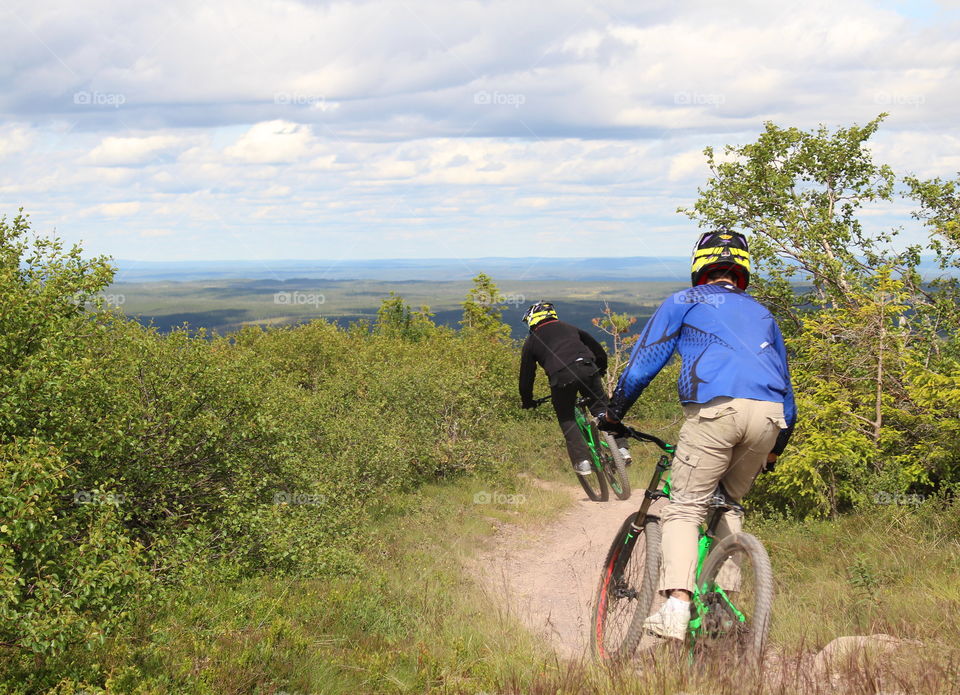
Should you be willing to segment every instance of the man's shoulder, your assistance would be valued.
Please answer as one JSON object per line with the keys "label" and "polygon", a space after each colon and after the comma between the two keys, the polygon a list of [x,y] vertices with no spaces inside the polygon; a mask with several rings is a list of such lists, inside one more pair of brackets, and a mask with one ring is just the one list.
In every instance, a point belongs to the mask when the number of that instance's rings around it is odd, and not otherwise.
{"label": "man's shoulder", "polygon": [[[713,304],[717,303],[715,298],[721,296],[731,293],[731,290],[725,287],[717,285],[706,285],[701,285],[684,288],[667,297],[663,304],[668,305],[672,304],[681,306],[702,303],[709,304]],[[736,293],[740,290],[732,290]]]}
{"label": "man's shoulder", "polygon": [[537,330],[537,332],[545,331],[548,333],[560,334],[558,333],[579,333],[580,329],[574,325],[558,319],[549,322]]}

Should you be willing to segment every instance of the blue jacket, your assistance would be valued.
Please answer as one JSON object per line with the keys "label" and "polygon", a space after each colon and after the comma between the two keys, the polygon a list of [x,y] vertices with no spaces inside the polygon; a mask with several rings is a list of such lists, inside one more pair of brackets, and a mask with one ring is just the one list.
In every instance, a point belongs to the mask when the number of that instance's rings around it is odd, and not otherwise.
{"label": "blue jacket", "polygon": [[712,284],[688,288],[670,296],[649,320],[632,352],[628,366],[621,376],[611,402],[610,414],[620,420],[676,350],[683,360],[677,386],[681,403],[705,403],[717,397],[743,398],[783,403],[787,427],[782,433],[773,452],[781,453],[796,421],[796,409],[783,338],[776,321],[768,309],[744,292],[729,284]]}

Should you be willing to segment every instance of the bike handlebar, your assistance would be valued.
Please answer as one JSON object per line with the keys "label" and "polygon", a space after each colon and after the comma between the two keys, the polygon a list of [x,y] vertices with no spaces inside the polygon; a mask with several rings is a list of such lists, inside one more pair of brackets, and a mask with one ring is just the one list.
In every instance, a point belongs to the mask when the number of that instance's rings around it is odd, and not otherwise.
{"label": "bike handlebar", "polygon": [[628,436],[637,440],[651,442],[667,453],[672,454],[676,450],[674,446],[667,443],[654,435],[642,432],[631,427],[624,425]]}
{"label": "bike handlebar", "polygon": [[[628,436],[635,439],[652,443],[665,452],[669,454],[673,453],[675,449],[674,445],[667,444],[665,441],[654,435],[646,433],[628,426],[624,425]],[[552,396],[545,396],[545,397],[533,400],[535,407],[551,401]],[[587,400],[581,397],[578,401],[577,405],[585,405]]]}

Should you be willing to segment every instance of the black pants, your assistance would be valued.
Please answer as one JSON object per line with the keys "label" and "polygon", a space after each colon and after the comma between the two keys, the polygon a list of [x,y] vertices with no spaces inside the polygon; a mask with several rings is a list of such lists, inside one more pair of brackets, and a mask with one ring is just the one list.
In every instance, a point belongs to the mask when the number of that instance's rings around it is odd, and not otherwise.
{"label": "black pants", "polygon": [[[599,374],[595,365],[578,365],[564,370],[569,374],[562,381],[573,377],[574,381],[564,384],[551,386],[551,399],[566,443],[568,454],[572,463],[591,459],[590,453],[577,424],[574,410],[579,395],[583,395],[588,400],[587,407],[594,416],[605,410],[608,405],[608,399]],[[617,439],[617,447],[625,447],[627,442],[623,439]]]}

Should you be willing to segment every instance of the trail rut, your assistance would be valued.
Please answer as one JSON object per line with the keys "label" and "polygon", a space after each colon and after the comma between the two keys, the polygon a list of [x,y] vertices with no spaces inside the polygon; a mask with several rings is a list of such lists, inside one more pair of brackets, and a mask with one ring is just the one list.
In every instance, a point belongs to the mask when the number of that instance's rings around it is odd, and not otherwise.
{"label": "trail rut", "polygon": [[495,597],[495,605],[502,605],[535,633],[549,640],[559,657],[575,659],[587,655],[590,647],[589,634],[592,603],[601,566],[612,538],[627,515],[636,511],[641,499],[637,494],[627,501],[613,500],[601,503],[589,501],[580,489],[570,486],[569,491],[576,501],[558,518],[542,529],[527,531],[509,525],[499,529],[492,548],[482,553],[479,558],[482,586]]}

